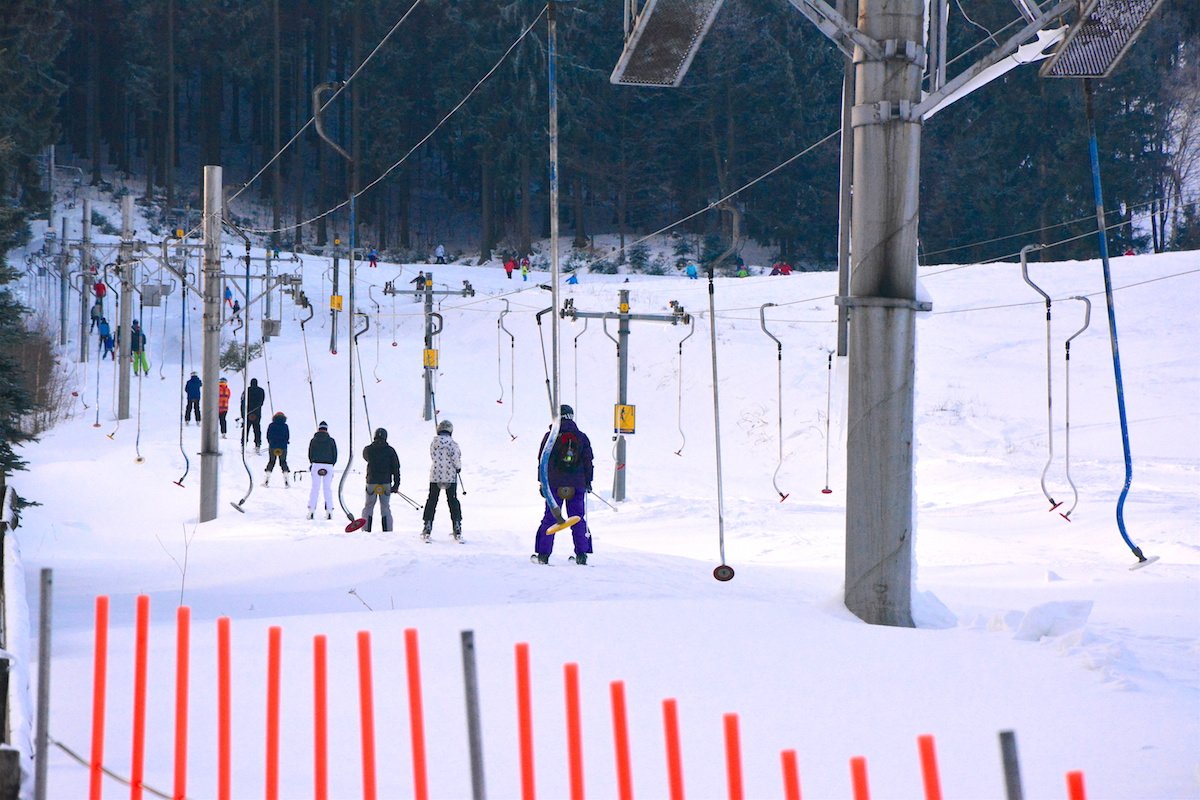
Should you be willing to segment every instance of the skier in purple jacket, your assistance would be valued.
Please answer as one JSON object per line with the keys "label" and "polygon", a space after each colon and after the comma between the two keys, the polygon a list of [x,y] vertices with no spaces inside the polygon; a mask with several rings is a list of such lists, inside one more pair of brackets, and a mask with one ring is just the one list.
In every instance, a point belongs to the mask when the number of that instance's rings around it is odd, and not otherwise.
{"label": "skier in purple jacket", "polygon": [[[553,446],[548,465],[548,479],[552,495],[566,502],[566,516],[578,516],[581,520],[572,527],[576,564],[583,565],[587,564],[587,556],[593,551],[586,520],[586,494],[591,491],[593,475],[593,452],[588,438],[574,422],[572,406],[561,405],[559,435]],[[538,529],[535,544],[536,562],[547,565],[554,545],[555,536],[546,532],[557,521],[552,509],[545,505],[543,519]],[[549,436],[549,430],[543,437],[541,445],[538,449],[540,470],[540,456]]]}

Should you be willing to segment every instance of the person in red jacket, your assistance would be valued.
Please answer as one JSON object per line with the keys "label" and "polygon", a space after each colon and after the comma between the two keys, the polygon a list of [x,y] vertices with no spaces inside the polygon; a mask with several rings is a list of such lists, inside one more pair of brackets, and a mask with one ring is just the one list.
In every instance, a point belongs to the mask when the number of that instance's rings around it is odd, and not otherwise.
{"label": "person in red jacket", "polygon": [[227,379],[223,377],[219,380],[218,391],[218,406],[220,430],[222,438],[226,438],[227,430],[227,424],[226,419],[229,408],[231,393]]}

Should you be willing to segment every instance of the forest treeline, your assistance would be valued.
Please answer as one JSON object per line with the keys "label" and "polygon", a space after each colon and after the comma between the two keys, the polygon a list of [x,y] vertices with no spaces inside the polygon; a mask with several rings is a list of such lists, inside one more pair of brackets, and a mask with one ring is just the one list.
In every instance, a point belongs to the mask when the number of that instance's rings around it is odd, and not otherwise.
{"label": "forest treeline", "polygon": [[[175,224],[182,208],[199,208],[202,165],[222,164],[226,186],[243,193],[230,210],[286,247],[316,246],[347,235],[348,209],[321,215],[358,190],[359,241],[396,253],[421,252],[442,241],[485,258],[497,250],[524,252],[548,233],[547,30],[544,2],[533,0],[7,0],[0,44],[0,131],[13,142],[3,167],[10,196],[18,185],[35,198],[47,144],[94,183],[112,174],[146,177],[146,199],[164,208],[163,225]],[[561,222],[580,245],[596,232],[642,235],[699,211],[812,146],[811,150],[737,195],[742,232],[806,268],[830,268],[836,260],[839,141],[838,131],[843,60],[837,50],[785,0],[727,0],[680,89],[614,87],[607,79],[622,49],[621,0],[558,3]],[[922,260],[973,262],[1008,254],[1031,242],[1058,243],[1052,259],[1094,255],[1094,209],[1081,81],[1042,79],[1027,65],[960,101],[925,123],[922,166]],[[1095,85],[1100,149],[1110,223],[1129,222],[1113,231],[1113,249],[1200,246],[1195,203],[1200,164],[1200,3],[1168,0],[1113,76]],[[1016,5],[1004,0],[951,3],[951,76],[1015,31]],[[314,86],[354,78],[324,112],[325,129],[351,159],[322,142],[311,124]],[[729,236],[729,221],[714,209],[680,226],[691,234]]]}

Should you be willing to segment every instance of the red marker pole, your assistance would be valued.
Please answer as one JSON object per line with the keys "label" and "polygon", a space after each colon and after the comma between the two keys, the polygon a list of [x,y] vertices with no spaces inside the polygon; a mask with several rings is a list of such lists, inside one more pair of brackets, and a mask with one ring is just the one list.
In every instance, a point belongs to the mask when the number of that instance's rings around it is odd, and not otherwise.
{"label": "red marker pole", "polygon": [[231,734],[232,728],[231,711],[232,707],[231,696],[230,617],[218,617],[217,622],[218,693],[218,800],[231,800]]}
{"label": "red marker pole", "polygon": [[359,674],[362,743],[362,761],[363,795],[364,800],[376,800],[376,781],[372,678],[370,640],[370,632],[360,630],[357,635]]}
{"label": "red marker pole", "polygon": [[519,642],[515,647],[520,761],[521,773],[521,800],[535,800],[535,790],[530,677],[529,644]]}
{"label": "red marker pole", "polygon": [[684,800],[684,786],[682,772],[682,764],[677,705],[676,699],[670,698],[663,701],[664,734],[666,749],[670,800]]}
{"label": "red marker pole", "polygon": [[853,757],[850,761],[853,795],[854,800],[869,800],[870,797],[867,776],[867,766],[865,757],[857,756],[859,757]]}
{"label": "red marker pole", "polygon": [[1082,771],[1073,771],[1066,774],[1068,790],[1068,796],[1069,800],[1086,800],[1086,795],[1084,785],[1084,777]]}
{"label": "red marker pole", "polygon": [[175,717],[174,766],[173,800],[186,800],[189,669],[190,635],[190,609],[185,606],[179,606],[176,613],[176,694]]}
{"label": "red marker pole", "polygon": [[783,750],[781,754],[785,800],[801,800],[799,777],[796,750]]}
{"label": "red marker pole", "polygon": [[618,785],[618,795],[621,800],[632,800],[633,796],[628,722],[624,686],[623,681],[613,681],[610,685]]}
{"label": "red marker pole", "polygon": [[327,639],[325,635],[315,635],[313,642],[314,666],[314,800],[328,800],[327,711],[327,657]]}
{"label": "red marker pole", "polygon": [[579,668],[577,663],[566,663],[564,667],[564,676],[570,784],[570,800],[583,800],[584,796],[583,757],[580,701]]}
{"label": "red marker pole", "polygon": [[942,800],[942,796],[933,735],[926,734],[918,737],[918,746],[925,793],[925,800]]}
{"label": "red marker pole", "polygon": [[278,800],[279,794],[280,699],[281,655],[281,626],[271,626],[268,630],[267,705],[266,714],[266,739],[265,796],[267,800]]}
{"label": "red marker pole", "polygon": [[145,595],[139,595],[136,600],[135,625],[135,653],[134,692],[130,796],[131,800],[141,800],[143,793],[147,680],[148,657],[149,597]]}
{"label": "red marker pole", "polygon": [[409,628],[405,630],[407,673],[410,710],[410,725],[412,744],[414,783],[414,793],[417,800],[428,800],[428,787],[421,684],[417,630]]}
{"label": "red marker pole", "polygon": [[97,596],[95,603],[95,648],[94,652],[92,741],[90,765],[89,796],[90,800],[100,800],[102,791],[104,736],[108,635],[109,597],[105,596]]}
{"label": "red marker pole", "polygon": [[740,738],[738,722],[738,715],[734,713],[726,713],[724,717],[724,731],[725,735],[728,793],[730,800],[743,800],[744,792],[740,748]]}

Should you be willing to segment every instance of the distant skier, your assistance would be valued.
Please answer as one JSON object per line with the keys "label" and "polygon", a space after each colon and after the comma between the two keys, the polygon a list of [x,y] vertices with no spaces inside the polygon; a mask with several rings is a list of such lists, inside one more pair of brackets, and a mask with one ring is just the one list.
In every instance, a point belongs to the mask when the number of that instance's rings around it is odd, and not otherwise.
{"label": "distant skier", "polygon": [[375,248],[371,248],[368,255],[369,264],[371,268],[377,268],[378,264],[378,253]]}
{"label": "distant skier", "polygon": [[578,273],[573,273],[566,279],[566,284],[571,285],[579,285]]}
{"label": "distant skier", "polygon": [[431,466],[428,497],[424,506],[422,538],[427,542],[431,539],[432,527],[440,492],[444,489],[451,517],[453,538],[457,541],[462,542],[462,518],[461,505],[457,497],[458,476],[461,471],[461,450],[452,437],[454,425],[448,420],[442,420],[437,427],[437,433],[430,445]]}
{"label": "distant skier", "polygon": [[362,516],[366,521],[365,529],[369,533],[372,529],[374,506],[379,501],[382,532],[389,532],[393,530],[393,519],[390,509],[390,495],[398,491],[401,478],[398,456],[394,448],[387,443],[387,430],[379,427],[374,433],[373,441],[363,449],[363,458],[366,463],[366,498]]}
{"label": "distant skier", "polygon": [[[576,564],[585,565],[593,547],[586,523],[586,493],[590,492],[593,475],[593,454],[589,439],[574,422],[572,407],[564,404],[560,408],[560,421],[558,438],[552,444],[548,467],[548,481],[552,495],[566,503],[566,516],[578,516],[581,520],[572,527]],[[538,563],[547,564],[553,548],[555,536],[546,532],[557,520],[552,508],[545,504],[543,519],[537,531],[535,543],[535,556]],[[550,431],[546,432],[538,449],[539,482],[540,484],[540,454],[547,444]]]}
{"label": "distant skier", "polygon": [[233,307],[233,297],[231,288],[227,285],[224,289],[224,300],[225,304],[231,308]]}
{"label": "distant skier", "polygon": [[112,354],[114,344],[110,326],[106,318],[102,316],[99,321],[97,327],[97,331],[99,338],[101,356],[101,360],[106,357]]}
{"label": "distant skier", "polygon": [[101,300],[97,299],[90,309],[90,318],[91,326],[89,329],[89,333],[97,327],[103,315],[103,305]]}
{"label": "distant skier", "polygon": [[218,390],[218,408],[221,437],[226,439],[227,429],[227,417],[231,396],[231,391],[226,378],[222,377],[219,381]]}
{"label": "distant skier", "polygon": [[439,243],[436,247],[434,252],[436,264],[445,264],[446,262],[445,258],[446,254],[445,248],[443,244]]}
{"label": "distant skier", "polygon": [[132,320],[130,334],[130,350],[132,355],[133,371],[135,376],[139,374],[148,375],[149,365],[145,349],[147,339],[139,324],[138,320]]}
{"label": "distant skier", "polygon": [[282,470],[285,488],[290,487],[290,470],[287,463],[287,451],[290,438],[290,433],[285,414],[281,411],[276,411],[273,416],[272,421],[268,426],[266,434],[269,452],[269,458],[265,471],[265,476],[262,486],[267,487],[277,459]]}
{"label": "distant skier", "polygon": [[504,263],[503,267],[506,273],[507,278],[511,280],[514,272],[517,268],[517,264],[514,257],[509,257]]}
{"label": "distant skier", "polygon": [[197,372],[192,371],[189,379],[185,384],[186,407],[185,414],[185,423],[190,423],[192,413],[194,411],[197,423],[201,422],[200,405],[202,381],[198,376]]}
{"label": "distant skier", "polygon": [[698,269],[696,263],[689,263],[687,266],[685,271],[688,278],[694,280],[698,279]]}
{"label": "distant skier", "polygon": [[415,286],[413,297],[414,302],[420,302],[421,298],[421,294],[425,289],[427,279],[423,271],[419,271],[418,275],[409,282]]}
{"label": "distant skier", "polygon": [[231,320],[240,320],[240,313],[241,307],[239,301],[236,299],[234,299],[232,305],[232,311]]}
{"label": "distant skier", "polygon": [[521,276],[523,281],[527,282],[530,272],[530,267],[527,259],[523,259],[520,269]]}
{"label": "distant skier", "polygon": [[254,443],[256,452],[260,452],[262,439],[261,428],[261,421],[262,407],[265,401],[265,391],[259,386],[256,378],[251,378],[248,389],[241,394],[241,412],[245,423],[243,428],[242,441],[246,441],[251,430],[253,430]]}
{"label": "distant skier", "polygon": [[326,519],[331,519],[333,507],[331,486],[334,467],[338,458],[336,442],[328,433],[328,426],[325,421],[321,421],[316,432],[310,441],[308,452],[310,467],[311,486],[307,518],[313,520],[319,493],[323,492]]}

